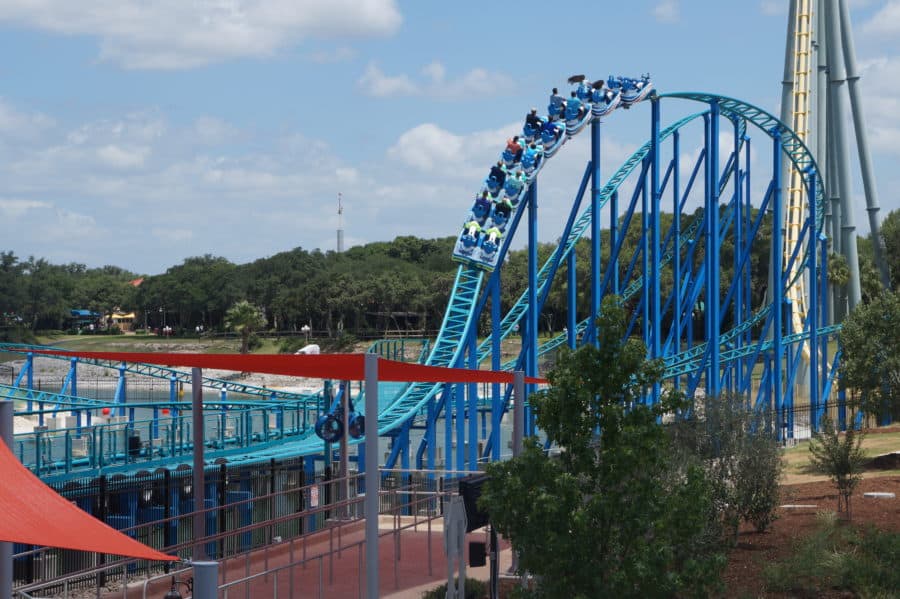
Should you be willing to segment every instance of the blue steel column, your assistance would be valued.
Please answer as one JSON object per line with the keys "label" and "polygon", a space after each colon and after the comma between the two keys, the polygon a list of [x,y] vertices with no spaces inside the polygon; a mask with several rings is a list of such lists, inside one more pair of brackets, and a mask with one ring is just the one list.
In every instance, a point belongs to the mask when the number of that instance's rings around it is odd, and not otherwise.
{"label": "blue steel column", "polygon": [[[469,470],[477,470],[478,448],[478,433],[477,429],[478,419],[478,383],[472,382],[467,384],[468,406],[468,441],[469,445],[468,450]],[[468,338],[468,368],[474,370],[478,370],[477,329],[477,320],[472,326]]]}
{"label": "blue steel column", "polygon": [[[746,201],[745,213],[748,220],[748,225],[752,221],[751,184],[751,151],[750,153],[751,142],[749,137],[744,136],[745,156],[744,164],[745,172],[744,176],[745,182],[745,188],[744,193]],[[744,272],[745,273],[744,288],[745,293],[744,300],[744,305],[748,311],[752,305],[752,288],[751,269],[748,265]],[[751,343],[752,339],[750,329],[743,333],[745,344]],[[747,241],[748,247],[752,242],[749,238]],[[748,362],[748,370],[753,368]]]}
{"label": "blue steel column", "polygon": [[772,295],[773,354],[772,378],[774,394],[773,398],[777,425],[776,433],[779,440],[783,440],[784,429],[781,425],[784,418],[782,411],[782,358],[783,354],[782,343],[783,327],[782,322],[784,303],[784,295],[782,269],[782,246],[783,242],[782,231],[783,223],[777,220],[777,215],[782,214],[782,171],[781,148],[781,130],[777,128],[772,133],[773,147],[772,214],[773,214],[772,229],[771,260],[770,267],[773,273],[771,278],[774,287]]}
{"label": "blue steel column", "polygon": [[[498,372],[501,368],[501,308],[500,277],[496,276],[490,291],[491,295],[492,351],[491,368]],[[503,397],[499,383],[492,383],[491,437],[493,441],[491,447],[491,461],[498,461],[501,456],[501,425]]]}
{"label": "blue steel column", "polygon": [[577,258],[574,246],[567,258],[567,337],[568,345],[571,349],[575,349],[577,340]]}
{"label": "blue steel column", "polygon": [[[599,336],[597,332],[595,323],[600,307],[601,259],[601,224],[600,203],[601,175],[600,156],[601,132],[599,119],[594,119],[591,124],[591,160],[592,172],[591,205],[592,209],[591,220],[591,272],[590,281],[591,289],[589,329],[590,333],[589,341],[596,346]],[[536,375],[529,372],[529,376]]]}
{"label": "blue steel column", "polygon": [[641,181],[641,236],[640,240],[641,264],[641,332],[643,344],[649,349],[651,345],[650,336],[650,315],[651,311],[650,272],[650,199],[649,180],[645,173]]}
{"label": "blue steel column", "polygon": [[[680,162],[679,158],[680,146],[680,133],[677,129],[673,134],[673,258],[673,290],[674,296],[673,325],[673,347],[672,354],[677,356],[680,351],[682,301],[681,270],[681,221],[680,198]],[[679,390],[679,377],[675,376],[673,381],[674,389]]]}
{"label": "blue steel column", "polygon": [[[660,212],[661,194],[659,173],[660,169],[660,102],[658,98],[653,98],[651,104],[651,141],[652,149],[651,178],[652,193],[651,226],[652,264],[651,270],[652,286],[652,334],[651,357],[655,359],[661,357],[661,341],[662,333],[661,328],[660,267],[661,253],[660,228]],[[653,384],[652,402],[659,402],[660,386],[658,382]]]}
{"label": "blue steel column", "polygon": [[619,274],[619,262],[618,255],[613,256],[612,248],[615,248],[618,242],[619,229],[618,216],[618,189],[612,193],[609,201],[610,209],[610,245],[611,251],[610,262],[607,266],[611,273],[611,284],[612,294],[616,295],[620,295]]}
{"label": "blue steel column", "polygon": [[[529,188],[528,217],[528,322],[526,328],[527,343],[526,366],[526,376],[537,377],[538,319],[537,280],[538,259],[537,254],[538,241],[537,234],[537,179],[531,183]],[[526,408],[526,435],[530,437],[534,432],[533,414],[529,404]],[[528,399],[535,390],[535,384],[528,384],[526,388],[526,399]]]}
{"label": "blue steel column", "polygon": [[809,287],[808,310],[806,319],[809,327],[810,371],[809,379],[810,383],[810,414],[816,416],[811,423],[811,431],[818,431],[819,390],[818,375],[818,330],[819,324],[818,287],[816,278],[817,270],[817,251],[818,235],[816,231],[816,209],[815,200],[816,194],[817,174],[815,168],[811,167],[806,171],[809,179],[808,192],[809,223],[808,252],[808,275]]}
{"label": "blue steel column", "polygon": [[712,325],[711,332],[710,359],[714,385],[712,389],[714,397],[721,393],[720,378],[720,326],[721,322],[720,305],[720,263],[719,194],[719,172],[718,168],[719,150],[719,119],[720,109],[717,101],[712,103],[710,111],[710,138],[711,142],[709,160],[711,209],[709,219],[712,235],[712,262],[710,284],[711,294],[709,304]]}
{"label": "blue steel column", "polygon": [[718,163],[719,107],[717,102],[710,102],[710,112],[707,122],[706,189],[706,253],[705,260],[707,284],[706,327],[706,340],[709,350],[709,362],[707,372],[707,395],[717,398],[720,394],[720,316],[719,312],[720,294],[719,231],[718,174]]}
{"label": "blue steel column", "polygon": [[465,424],[466,402],[466,392],[464,383],[458,383],[454,386],[456,393],[456,399],[455,403],[456,411],[456,455],[457,469],[464,470],[466,466],[465,445],[465,439],[466,429]]}
{"label": "blue steel column", "polygon": [[[34,369],[33,365],[34,359],[34,354],[30,352],[26,356],[27,382],[27,388],[29,392],[34,391]],[[28,411],[32,411],[32,393],[28,393],[28,398],[27,407]]]}
{"label": "blue steel column", "polygon": [[[735,225],[734,230],[734,272],[735,282],[734,305],[734,324],[737,325],[745,320],[743,312],[743,270],[741,266],[741,258],[744,248],[744,215],[742,201],[740,174],[740,135],[739,124],[736,119],[733,125],[733,168],[732,175],[734,186]],[[736,373],[734,390],[736,390],[739,381],[743,380],[743,369],[744,359],[739,357],[735,365]],[[742,347],[743,336],[739,334],[735,340],[736,347]]]}

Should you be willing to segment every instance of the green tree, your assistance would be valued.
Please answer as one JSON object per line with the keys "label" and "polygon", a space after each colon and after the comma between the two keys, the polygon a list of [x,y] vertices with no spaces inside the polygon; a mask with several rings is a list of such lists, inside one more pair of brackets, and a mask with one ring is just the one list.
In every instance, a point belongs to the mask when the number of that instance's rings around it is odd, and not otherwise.
{"label": "green tree", "polygon": [[811,463],[814,469],[823,474],[827,474],[838,489],[838,513],[844,514],[848,521],[851,517],[850,501],[853,492],[861,480],[863,467],[866,457],[865,451],[860,447],[864,437],[862,432],[849,428],[842,437],[827,413],[820,422],[820,431],[814,435],[810,443]]}
{"label": "green tree", "polygon": [[859,304],[845,320],[839,338],[843,351],[841,363],[841,383],[847,387],[856,401],[864,411],[877,416],[892,414],[895,418],[900,417],[900,297],[893,293],[885,292],[875,297],[869,304]]}
{"label": "green tree", "polygon": [[617,298],[605,298],[598,324],[600,347],[584,346],[575,351],[563,350],[548,377],[551,387],[531,397],[539,427],[562,449],[558,457],[549,457],[533,438],[528,440],[522,454],[511,460],[487,466],[491,476],[482,493],[481,507],[489,512],[493,525],[510,540],[520,557],[519,568],[537,576],[536,597],[667,597],[676,594],[705,594],[717,583],[717,569],[725,564],[714,519],[711,485],[701,467],[673,460],[668,435],[656,420],[677,403],[672,400],[653,407],[640,403],[642,391],[660,379],[661,363],[645,361],[646,349],[638,340],[623,341],[626,324],[625,313]]}
{"label": "green tree", "polygon": [[227,328],[237,331],[241,336],[241,353],[244,354],[248,353],[250,335],[255,331],[265,326],[267,321],[261,310],[256,306],[245,300],[242,300],[234,305],[227,311],[225,323]]}

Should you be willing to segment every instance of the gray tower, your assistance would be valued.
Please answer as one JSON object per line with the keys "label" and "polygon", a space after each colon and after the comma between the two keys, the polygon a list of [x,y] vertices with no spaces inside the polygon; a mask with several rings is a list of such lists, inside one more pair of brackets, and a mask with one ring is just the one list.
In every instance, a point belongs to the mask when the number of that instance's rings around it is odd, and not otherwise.
{"label": "gray tower", "polygon": [[342,218],[343,211],[342,200],[342,195],[339,191],[338,196],[338,217],[337,240],[337,252],[342,253],[344,249],[344,234]]}

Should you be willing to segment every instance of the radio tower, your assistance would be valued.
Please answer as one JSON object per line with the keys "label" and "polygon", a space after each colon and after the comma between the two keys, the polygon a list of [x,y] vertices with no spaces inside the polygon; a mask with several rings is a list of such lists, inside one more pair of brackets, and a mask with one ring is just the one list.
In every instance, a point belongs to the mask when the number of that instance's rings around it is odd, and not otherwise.
{"label": "radio tower", "polygon": [[344,235],[342,217],[343,212],[342,199],[342,195],[339,191],[338,196],[338,217],[337,240],[337,252],[342,254],[343,250],[343,237]]}

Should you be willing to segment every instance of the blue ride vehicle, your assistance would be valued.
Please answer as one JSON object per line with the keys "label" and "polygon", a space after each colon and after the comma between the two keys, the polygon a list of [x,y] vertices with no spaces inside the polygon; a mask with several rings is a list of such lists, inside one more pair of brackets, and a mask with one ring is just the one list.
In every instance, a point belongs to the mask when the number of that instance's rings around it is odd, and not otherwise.
{"label": "blue ride vehicle", "polygon": [[644,74],[638,79],[624,77],[620,77],[619,81],[621,88],[621,103],[624,108],[630,108],[630,106],[646,99],[653,89],[653,85],[648,74]]}
{"label": "blue ride vehicle", "polygon": [[591,110],[593,118],[600,118],[609,114],[619,106],[621,101],[621,88],[612,89],[610,88],[602,89],[602,79],[600,82],[601,87],[593,89],[592,100],[592,108]]}
{"label": "blue ride vehicle", "polygon": [[565,142],[567,138],[566,133],[566,126],[564,122],[558,121],[551,121],[546,124],[541,133],[541,142],[544,149],[543,153],[545,157],[552,157]]}

